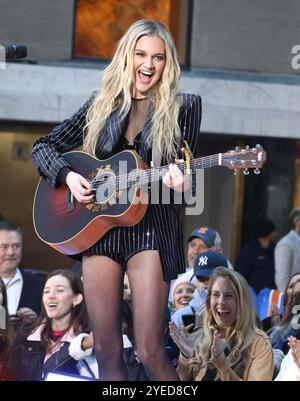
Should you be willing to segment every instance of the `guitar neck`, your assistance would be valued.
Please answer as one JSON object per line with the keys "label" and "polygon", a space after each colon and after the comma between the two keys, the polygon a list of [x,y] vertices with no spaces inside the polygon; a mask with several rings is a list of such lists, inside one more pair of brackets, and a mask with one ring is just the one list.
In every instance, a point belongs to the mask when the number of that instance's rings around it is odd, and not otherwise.
{"label": "guitar neck", "polygon": [[[192,159],[190,165],[191,173],[195,173],[196,169],[204,169],[213,167],[221,165],[222,158],[222,154],[221,153],[194,159]],[[139,183],[143,184],[147,184],[153,182],[161,180],[169,170],[169,165],[158,167],[150,168],[152,169],[145,170],[139,173]],[[179,162],[177,166],[183,174],[186,173],[186,162]]]}
{"label": "guitar neck", "polygon": [[[236,171],[238,169],[244,169],[244,174],[250,174],[247,170],[248,168],[255,169],[254,174],[259,174],[259,168],[262,167],[266,160],[266,153],[260,145],[256,145],[253,149],[248,146],[244,149],[239,149],[238,147],[234,150],[229,151],[225,153],[220,153],[190,160],[190,173],[187,169],[186,162],[182,161],[177,164],[178,167],[183,174],[187,173],[192,174],[197,170],[201,169],[205,169],[217,166],[223,166]],[[147,185],[147,184],[159,181],[169,172],[169,165],[165,165],[167,166],[155,167],[145,170],[135,170],[127,174],[121,175],[117,177],[117,185],[120,190],[139,185]]]}

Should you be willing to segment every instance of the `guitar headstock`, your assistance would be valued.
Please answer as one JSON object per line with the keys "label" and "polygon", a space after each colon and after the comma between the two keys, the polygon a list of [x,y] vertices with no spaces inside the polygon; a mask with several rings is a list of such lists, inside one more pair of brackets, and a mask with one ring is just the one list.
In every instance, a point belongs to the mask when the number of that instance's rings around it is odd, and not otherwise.
{"label": "guitar headstock", "polygon": [[266,161],[266,153],[261,145],[256,145],[253,149],[248,146],[244,149],[234,148],[236,149],[222,154],[221,164],[226,167],[230,169],[245,169],[247,175],[248,168],[255,168],[255,173],[259,173],[258,169],[262,167]]}

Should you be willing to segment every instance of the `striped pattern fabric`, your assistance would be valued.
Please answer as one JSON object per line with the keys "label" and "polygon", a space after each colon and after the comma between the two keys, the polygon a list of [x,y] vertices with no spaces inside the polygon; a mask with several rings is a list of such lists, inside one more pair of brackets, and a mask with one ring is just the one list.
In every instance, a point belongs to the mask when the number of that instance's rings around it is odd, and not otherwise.
{"label": "striped pattern fabric", "polygon": [[[155,239],[155,231],[153,223],[153,218],[151,204],[147,210],[145,215],[141,221],[135,225],[130,227],[114,227],[103,237],[89,249],[82,254],[85,255],[99,254],[107,256],[122,265],[125,271],[127,262],[132,256],[138,252],[149,250],[158,250]],[[127,139],[122,135],[117,145],[117,151],[119,152],[126,149],[134,149],[139,155],[141,148],[141,133],[139,133],[134,140],[134,145],[129,145]]]}
{"label": "striped pattern fabric", "polygon": [[38,170],[40,176],[44,178],[48,183],[54,187],[58,187],[59,183],[58,179],[59,173],[63,167],[72,167],[65,160],[61,154],[80,147],[83,143],[83,130],[86,123],[86,114],[94,98],[94,93],[90,98],[70,119],[64,120],[61,124],[54,128],[52,132],[44,138],[40,138],[33,146],[31,157]]}
{"label": "striped pattern fabric", "polygon": [[127,261],[138,252],[150,250],[158,250],[155,238],[155,232],[151,210],[151,207],[149,207],[143,219],[136,225],[129,227],[115,227],[110,230],[95,244],[89,249],[82,254],[85,255],[99,254],[107,256],[123,266],[124,270],[126,270]]}
{"label": "striped pattern fabric", "polygon": [[[62,153],[81,147],[83,139],[83,130],[86,120],[86,113],[94,98],[94,93],[90,98],[70,119],[64,120],[61,124],[54,128],[52,132],[45,137],[40,139],[34,144],[32,152],[32,159],[37,168],[40,175],[53,187],[57,187],[59,183],[58,177],[62,167],[70,167],[64,159]],[[148,242],[149,246],[157,247],[161,261],[164,279],[169,281],[185,271],[184,251],[183,247],[181,215],[182,205],[154,204],[149,207],[148,219],[151,215],[152,224],[155,234],[155,242]],[[200,96],[189,94],[182,94],[182,104],[179,114],[179,124],[182,135],[182,139],[188,142],[194,157],[200,157],[199,140],[202,111]],[[115,149],[126,127],[126,118],[122,119],[116,110],[107,121],[105,126],[98,138],[96,156],[100,159],[105,159],[115,154]],[[152,150],[146,143],[151,129],[154,107],[150,105],[145,124],[141,136],[141,144],[140,155],[149,166],[152,158]],[[128,230],[127,234],[133,242],[133,233]],[[123,238],[123,243],[128,244],[128,238]],[[162,158],[162,165],[169,164]],[[179,150],[182,144],[178,144]]]}

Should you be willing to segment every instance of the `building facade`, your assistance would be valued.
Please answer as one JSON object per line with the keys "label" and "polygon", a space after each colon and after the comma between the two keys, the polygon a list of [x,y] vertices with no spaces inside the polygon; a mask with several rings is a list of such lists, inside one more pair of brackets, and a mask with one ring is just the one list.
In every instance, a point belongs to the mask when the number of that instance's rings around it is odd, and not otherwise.
{"label": "building facade", "polygon": [[29,49],[27,58],[18,62],[8,62],[0,72],[0,169],[2,176],[0,211],[2,218],[19,224],[25,232],[25,249],[24,262],[26,267],[47,268],[66,266],[73,263],[70,259],[53,251],[36,237],[32,224],[32,204],[38,177],[29,157],[32,144],[38,137],[47,133],[58,123],[73,114],[99,85],[101,74],[110,57],[111,41],[116,41],[133,21],[142,18],[158,18],[169,26],[175,38],[182,66],[182,92],[201,94],[203,102],[203,116],[200,140],[204,156],[259,143],[267,150],[267,161],[260,175],[233,175],[232,171],[222,167],[205,170],[204,212],[198,216],[185,216],[184,223],[186,237],[195,226],[208,225],[218,229],[222,237],[226,254],[233,261],[241,245],[249,239],[257,216],[272,218],[282,235],[286,232],[288,211],[294,206],[300,206],[300,195],[296,184],[299,177],[300,105],[300,79],[297,59],[298,45],[300,50],[300,2],[294,0],[261,0],[166,0],[162,9],[160,1],[134,0],[123,1],[111,0],[51,0],[0,0],[0,44],[22,43]]}

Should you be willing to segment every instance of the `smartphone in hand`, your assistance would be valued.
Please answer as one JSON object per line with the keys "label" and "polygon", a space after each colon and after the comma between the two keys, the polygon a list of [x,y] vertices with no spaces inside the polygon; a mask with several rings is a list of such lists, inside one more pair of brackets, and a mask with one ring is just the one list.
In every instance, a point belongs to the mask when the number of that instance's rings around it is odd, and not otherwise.
{"label": "smartphone in hand", "polygon": [[191,324],[193,324],[193,326],[188,329],[188,332],[191,333],[193,332],[195,324],[195,315],[191,314],[189,315],[182,315],[182,319],[185,327],[186,327]]}

